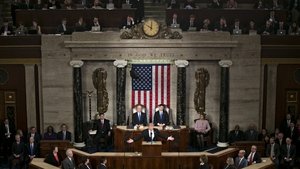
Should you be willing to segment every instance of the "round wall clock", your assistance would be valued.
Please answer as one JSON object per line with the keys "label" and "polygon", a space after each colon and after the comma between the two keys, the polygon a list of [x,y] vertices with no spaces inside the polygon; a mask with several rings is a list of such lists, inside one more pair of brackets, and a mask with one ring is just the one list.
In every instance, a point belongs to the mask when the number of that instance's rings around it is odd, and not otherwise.
{"label": "round wall clock", "polygon": [[143,24],[143,32],[144,32],[146,36],[152,37],[158,34],[160,29],[160,25],[156,20],[152,19],[147,19]]}

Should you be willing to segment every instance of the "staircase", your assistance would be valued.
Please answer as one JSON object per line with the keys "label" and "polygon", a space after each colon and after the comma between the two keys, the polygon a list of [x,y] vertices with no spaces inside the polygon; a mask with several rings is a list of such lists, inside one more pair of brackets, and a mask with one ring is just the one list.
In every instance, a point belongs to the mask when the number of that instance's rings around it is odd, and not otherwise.
{"label": "staircase", "polygon": [[[0,14],[2,22],[3,20],[7,20],[8,22],[12,22],[11,11],[11,0],[0,0]],[[1,21],[0,22],[1,24]]]}
{"label": "staircase", "polygon": [[152,0],[144,0],[144,5],[145,19],[149,18],[153,18],[160,22],[161,23],[165,23],[166,7],[167,6],[163,3],[162,2],[165,0],[161,0],[161,2],[162,3],[158,3],[158,0],[156,0],[156,3],[152,3]]}

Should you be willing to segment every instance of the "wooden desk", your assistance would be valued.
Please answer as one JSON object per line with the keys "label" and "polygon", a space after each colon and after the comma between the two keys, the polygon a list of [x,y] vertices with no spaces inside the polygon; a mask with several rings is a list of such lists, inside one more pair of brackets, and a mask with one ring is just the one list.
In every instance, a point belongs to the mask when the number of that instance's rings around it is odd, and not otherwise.
{"label": "wooden desk", "polygon": [[[249,22],[253,19],[258,27],[258,28],[264,24],[266,19],[269,17],[270,10],[266,10],[246,9],[196,9],[192,10],[178,9],[167,9],[166,12],[166,23],[170,23],[172,19],[172,15],[175,13],[178,15],[178,19],[182,21],[183,20],[188,20],[189,16],[193,13],[195,15],[197,20],[202,24],[203,20],[207,18],[211,20],[211,25],[213,26],[215,22],[218,22],[221,16],[225,17],[229,26],[233,24],[235,19],[239,19],[240,21],[240,25],[243,26],[248,26]],[[287,11],[285,10],[276,10],[275,13],[276,18],[280,20],[286,21],[287,15]]]}
{"label": "wooden desk", "polygon": [[93,17],[99,17],[99,22],[100,20],[101,27],[106,28],[114,27],[119,28],[126,19],[127,16],[129,15],[133,17],[135,16],[135,9],[113,9],[115,10],[99,9],[95,10],[91,9],[88,10],[82,9],[72,10],[16,10],[16,19],[17,23],[22,22],[26,26],[31,26],[32,20],[36,20],[41,27],[42,33],[49,34],[56,33],[57,26],[60,24],[62,19],[65,18],[67,19],[67,25],[70,27],[74,27],[76,22],[78,21],[79,17],[83,17],[85,22],[87,26],[92,24]]}
{"label": "wooden desk", "polygon": [[272,162],[270,158],[262,158],[262,161],[264,162],[260,163],[254,164],[244,168],[245,169],[274,169],[275,167],[274,163]]}
{"label": "wooden desk", "polygon": [[[135,137],[141,134],[142,130],[127,129],[126,126],[117,126],[114,130],[114,142],[115,150],[118,152],[124,152],[122,151],[129,152],[141,152],[142,150],[142,145],[141,147],[142,140],[129,144],[125,141],[131,138]],[[189,140],[189,130],[185,126],[181,126],[181,129],[167,130],[161,130],[161,128],[159,128],[161,133],[162,134],[166,136],[171,136],[171,135],[176,139],[173,141],[159,140],[162,141],[162,151],[165,152],[182,152],[187,151]]]}
{"label": "wooden desk", "polygon": [[40,143],[40,156],[43,157],[44,157],[51,152],[52,152],[52,148],[55,146],[57,146],[59,150],[59,152],[64,158],[65,154],[65,151],[69,148],[73,148],[73,145],[69,142],[71,141],[55,140],[41,140]]}
{"label": "wooden desk", "polygon": [[31,162],[29,166],[29,169],[60,169],[60,168],[49,164],[44,162],[44,158],[34,158]]}

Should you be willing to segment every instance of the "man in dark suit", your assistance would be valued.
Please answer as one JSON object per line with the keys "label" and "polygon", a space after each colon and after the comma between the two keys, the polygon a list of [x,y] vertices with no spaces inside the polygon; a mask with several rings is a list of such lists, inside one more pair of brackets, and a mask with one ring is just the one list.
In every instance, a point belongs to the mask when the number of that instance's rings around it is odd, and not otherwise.
{"label": "man in dark suit", "polygon": [[277,143],[280,147],[281,149],[284,144],[285,146],[284,134],[280,132],[279,134],[278,132],[277,140],[276,138],[275,143]]}
{"label": "man in dark suit", "polygon": [[165,106],[162,104],[161,104],[158,106],[159,110],[155,112],[154,117],[154,125],[157,126],[162,126],[169,125],[169,115],[165,110]]}
{"label": "man in dark suit", "polygon": [[295,144],[297,140],[298,136],[298,133],[296,127],[295,129],[295,125],[293,121],[292,123],[291,121],[289,129],[287,131],[287,135],[286,136],[292,139],[293,144]]}
{"label": "man in dark suit", "polygon": [[258,141],[258,133],[254,124],[250,124],[249,128],[245,133],[245,140],[248,141]]}
{"label": "man in dark suit", "polygon": [[280,168],[279,167],[279,161],[280,151],[280,147],[276,142],[275,144],[275,140],[274,137],[271,137],[269,142],[271,142],[267,145],[266,152],[266,156],[269,157],[270,157],[270,158],[275,164],[276,169]]}
{"label": "man in dark suit", "polygon": [[106,157],[101,157],[100,159],[100,163],[98,169],[107,169],[106,165],[107,161]]}
{"label": "man in dark suit", "polygon": [[41,139],[41,135],[36,131],[36,127],[32,126],[31,128],[30,126],[30,131],[27,136],[27,140],[29,140],[30,137],[33,137],[35,142],[35,143],[39,145]]}
{"label": "man in dark suit", "polygon": [[3,150],[2,154],[4,155],[4,160],[7,160],[9,156],[11,153],[11,149],[14,137],[13,137],[15,132],[15,128],[13,124],[7,119],[6,118],[2,124],[1,123],[0,130],[1,136],[1,140],[0,147],[2,144],[3,149],[1,150]]}
{"label": "man in dark suit", "polygon": [[67,156],[62,162],[62,169],[76,169],[76,165],[73,157],[73,153],[71,149],[67,149],[66,152],[66,156]]}
{"label": "man in dark suit", "polygon": [[238,141],[242,141],[244,138],[244,132],[240,130],[240,126],[238,125],[236,125],[233,131],[232,129],[229,133],[228,140],[229,138],[229,143],[232,143]]}
{"label": "man in dark suit", "polygon": [[120,28],[123,29],[121,28],[125,29],[129,29],[135,25],[135,21],[134,21],[133,17],[132,17],[128,15],[122,24]]}
{"label": "man in dark suit", "polygon": [[16,134],[15,137],[15,141],[12,145],[12,154],[11,161],[10,165],[11,163],[11,168],[20,169],[22,168],[24,160],[25,148],[25,146],[23,142],[21,142],[21,140],[20,135]]}
{"label": "man in dark suit", "polygon": [[235,158],[235,165],[237,169],[241,169],[245,167],[247,167],[248,163],[246,158],[245,157],[245,150],[239,150],[238,156]]}
{"label": "man in dark suit", "polygon": [[14,28],[10,25],[9,24],[6,20],[3,24],[3,25],[0,29],[0,35],[4,35],[5,36],[14,34],[13,29]]}
{"label": "man in dark suit", "polygon": [[66,18],[63,18],[61,22],[62,23],[58,25],[57,29],[57,33],[60,34],[68,34],[66,33],[70,32],[70,30],[67,25],[67,21]]}
{"label": "man in dark suit", "polygon": [[286,138],[286,145],[282,146],[282,162],[284,165],[285,169],[292,169],[295,163],[296,152],[296,148],[295,145],[291,145],[292,141],[290,138]]}
{"label": "man in dark suit", "polygon": [[183,21],[182,30],[185,31],[192,30],[189,28],[195,28],[194,32],[195,31],[199,31],[200,28],[199,23],[196,18],[195,15],[191,14],[193,15],[190,15],[189,19],[184,22]]}
{"label": "man in dark suit", "polygon": [[109,146],[110,135],[111,137],[111,132],[110,121],[107,119],[105,119],[104,113],[100,113],[96,120],[94,124],[93,130],[97,130],[96,137],[95,135],[95,139],[97,142],[97,149],[100,150],[100,148],[107,147],[108,144]]}
{"label": "man in dark suit", "polygon": [[67,140],[71,141],[71,132],[67,131],[67,125],[66,124],[62,124],[61,127],[61,131],[57,133],[57,139],[60,140]]}
{"label": "man in dark suit", "polygon": [[248,161],[248,165],[256,164],[257,163],[261,163],[262,159],[261,161],[261,157],[257,152],[257,146],[253,145],[251,147],[251,151],[248,156],[247,161]]}
{"label": "man in dark suit", "polygon": [[[38,156],[38,152],[39,152],[37,144],[34,143],[34,139],[35,138],[31,137],[30,136],[28,144],[26,146],[26,152],[25,161],[25,165],[28,166],[29,164],[32,160],[32,159],[37,157]],[[26,166],[25,168],[27,168]]]}
{"label": "man in dark suit", "polygon": [[158,141],[158,138],[162,138],[168,140],[168,141],[172,141],[175,139],[171,136],[167,137],[161,134],[160,133],[158,129],[154,128],[154,124],[153,123],[149,123],[148,128],[148,129],[143,130],[141,134],[138,136],[132,139],[127,140],[127,144],[128,142],[129,144],[139,140],[143,138],[143,140],[149,142],[154,141]]}
{"label": "man in dark suit", "polygon": [[147,117],[145,112],[142,112],[142,108],[144,108],[140,105],[137,105],[136,108],[136,113],[133,113],[132,118],[132,125],[134,126],[138,125],[139,126],[141,125],[146,126],[147,124]]}
{"label": "man in dark suit", "polygon": [[286,137],[291,133],[288,133],[290,128],[290,124],[294,122],[294,120],[292,118],[291,114],[288,113],[288,115],[287,113],[285,119],[281,122],[280,131],[283,132]]}

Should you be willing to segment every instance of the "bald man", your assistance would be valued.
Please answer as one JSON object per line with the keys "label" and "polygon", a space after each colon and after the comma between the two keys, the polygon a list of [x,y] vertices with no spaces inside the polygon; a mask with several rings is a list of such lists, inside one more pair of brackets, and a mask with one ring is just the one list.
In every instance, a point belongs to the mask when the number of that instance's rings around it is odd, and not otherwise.
{"label": "bald man", "polygon": [[66,152],[66,156],[67,156],[62,162],[62,169],[76,169],[76,165],[74,160],[73,157],[73,153],[71,149],[67,149]]}

